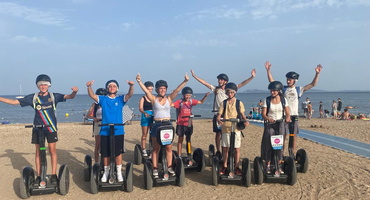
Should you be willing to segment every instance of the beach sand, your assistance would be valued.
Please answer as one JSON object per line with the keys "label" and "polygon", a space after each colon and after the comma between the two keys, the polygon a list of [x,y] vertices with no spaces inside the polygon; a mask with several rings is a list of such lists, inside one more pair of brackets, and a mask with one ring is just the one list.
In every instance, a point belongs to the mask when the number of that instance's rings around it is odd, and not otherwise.
{"label": "beach sand", "polygon": [[[155,187],[151,190],[145,190],[143,180],[143,165],[134,165],[133,176],[134,191],[130,193],[117,190],[109,191],[104,190],[95,195],[91,194],[89,182],[83,182],[83,164],[85,155],[92,155],[94,142],[91,136],[92,126],[79,123],[61,123],[59,127],[59,140],[57,144],[58,156],[58,165],[68,164],[70,172],[70,186],[69,193],[65,196],[54,194],[33,196],[29,199],[152,199],[156,198],[165,199],[286,199],[370,199],[370,160],[365,158],[300,138],[297,141],[297,148],[303,148],[307,151],[309,158],[309,169],[306,174],[299,173],[296,184],[292,186],[278,183],[264,183],[260,185],[253,184],[248,188],[244,187],[241,183],[212,185],[211,167],[207,166],[203,173],[192,171],[186,173],[186,182],[184,187],[178,187],[173,184]],[[1,138],[0,143],[0,189],[1,199],[20,199],[19,192],[20,175],[24,166],[34,166],[34,157],[35,147],[30,143],[32,130],[24,128],[24,125],[0,125]],[[301,128],[343,137],[363,142],[370,143],[370,122],[361,120],[347,121],[328,119],[303,119],[299,121]],[[260,154],[260,145],[263,129],[257,126],[249,125],[244,132],[245,136],[242,140],[241,157],[246,157],[253,161],[256,156]],[[192,137],[193,150],[197,147],[202,148],[208,156],[208,145],[214,142],[214,135],[211,131],[211,120],[194,120],[194,133]],[[138,120],[131,125],[126,126],[126,144],[127,152],[123,155],[124,163],[134,161],[133,152],[135,144],[140,142],[141,130]],[[48,174],[52,170],[49,165]],[[177,142],[175,137],[174,148]]]}

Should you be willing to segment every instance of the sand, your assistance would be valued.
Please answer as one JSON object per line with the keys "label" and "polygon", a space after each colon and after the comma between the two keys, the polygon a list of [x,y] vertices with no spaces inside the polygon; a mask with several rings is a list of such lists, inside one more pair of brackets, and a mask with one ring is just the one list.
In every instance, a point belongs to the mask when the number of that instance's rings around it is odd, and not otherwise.
{"label": "sand", "polygon": [[[260,185],[253,184],[248,188],[244,187],[241,183],[212,185],[211,167],[207,166],[203,173],[192,171],[186,173],[186,182],[184,187],[179,187],[172,184],[153,188],[152,190],[145,190],[143,180],[143,165],[134,165],[134,190],[130,193],[118,190],[108,191],[102,191],[97,194],[91,194],[89,183],[83,181],[83,162],[85,155],[92,155],[94,142],[91,134],[92,126],[79,123],[59,123],[58,164],[68,164],[70,172],[70,186],[69,193],[65,196],[54,194],[33,196],[29,199],[152,199],[156,198],[167,199],[242,199],[366,199],[370,199],[370,160],[366,158],[335,149],[313,142],[298,137],[297,148],[303,148],[307,151],[310,163],[309,168],[306,174],[299,173],[296,184],[292,186],[279,183],[264,183]],[[0,141],[0,154],[1,176],[0,189],[1,199],[19,199],[19,188],[20,174],[24,166],[34,166],[34,145],[30,144],[31,136],[30,129],[26,129],[23,125],[0,125],[0,133],[2,137]],[[330,119],[315,119],[309,120],[301,119],[301,128],[348,138],[370,144],[370,121],[357,120],[351,121],[345,121]],[[241,150],[242,158],[246,157],[252,160],[259,154],[263,128],[251,125],[246,128]],[[198,147],[203,149],[208,156],[208,145],[214,142],[214,135],[211,131],[211,120],[196,120],[194,126],[194,133],[192,139],[193,148]],[[124,163],[134,161],[133,152],[135,144],[139,144],[141,132],[139,122],[126,126],[126,143],[127,151],[124,155]],[[50,174],[50,165],[48,170]]]}

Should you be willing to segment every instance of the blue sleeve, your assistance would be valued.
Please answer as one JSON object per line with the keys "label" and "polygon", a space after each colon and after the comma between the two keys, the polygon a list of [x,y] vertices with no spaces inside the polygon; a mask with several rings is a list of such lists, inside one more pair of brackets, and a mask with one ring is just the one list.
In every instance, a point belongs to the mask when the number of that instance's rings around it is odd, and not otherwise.
{"label": "blue sleeve", "polygon": [[30,94],[24,97],[25,98],[18,99],[19,102],[21,107],[29,106],[33,107],[33,98],[34,94]]}

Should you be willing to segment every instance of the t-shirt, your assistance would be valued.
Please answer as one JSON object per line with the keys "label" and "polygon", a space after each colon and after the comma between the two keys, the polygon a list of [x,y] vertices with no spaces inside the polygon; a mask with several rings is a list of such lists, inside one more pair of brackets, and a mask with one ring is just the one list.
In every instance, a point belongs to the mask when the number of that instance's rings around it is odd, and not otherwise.
{"label": "t-shirt", "polygon": [[[123,110],[123,106],[127,103],[125,102],[124,101],[124,95],[122,96],[117,96],[113,98],[112,98],[108,96],[103,96],[99,95],[98,103],[102,108],[102,124],[107,124],[111,123],[118,124],[122,124],[123,122],[123,116],[122,114]],[[109,136],[110,134],[110,126],[102,126],[100,130],[100,135],[105,136]],[[114,126],[114,135],[121,135],[125,134],[124,130],[124,126]]]}
{"label": "t-shirt", "polygon": [[[275,104],[271,102],[270,105],[269,112],[267,114],[268,117],[273,119],[274,120],[279,120],[283,119],[283,107],[281,102]],[[263,107],[267,108],[267,106],[266,99],[265,99],[262,106]],[[290,105],[289,104],[289,103],[285,97],[284,96],[285,100],[285,107]]]}
{"label": "t-shirt", "polygon": [[[237,118],[238,112],[237,114],[236,103],[236,98],[233,103],[230,104],[228,100],[226,106],[226,111],[224,111],[224,106],[222,101],[220,107],[219,113],[222,114],[220,115],[224,114],[223,118],[226,119]],[[222,133],[231,133],[231,128],[232,122],[228,121],[224,121],[222,126],[221,129]],[[244,105],[242,101],[240,101],[240,112],[242,113],[246,112],[245,111]],[[237,129],[237,127],[236,126],[236,131],[241,131]]]}
{"label": "t-shirt", "polygon": [[285,98],[287,99],[287,103],[289,104],[290,112],[291,116],[298,116],[299,103],[299,99],[298,97],[302,96],[303,92],[304,92],[304,88],[302,87],[300,87],[300,94],[297,94],[297,89],[294,87],[286,87],[286,89],[284,93]]}
{"label": "t-shirt", "polygon": [[[216,92],[215,97],[215,101],[213,107],[213,111],[218,111],[220,109],[220,105],[224,100],[228,98],[228,97],[225,92],[226,91],[218,87],[211,85],[211,90],[214,94],[216,89],[217,94]],[[214,113],[217,114],[217,112]]]}
{"label": "t-shirt", "polygon": [[[37,96],[35,104],[35,115],[33,124],[36,125],[50,125],[50,127],[45,127],[44,130],[46,130],[46,129],[50,132],[56,132],[57,130],[57,120],[55,115],[55,111],[53,107],[53,102],[51,98],[50,93],[47,94],[49,95],[43,96]],[[34,94],[30,94],[22,98],[17,100],[19,101],[21,106],[23,107],[28,106],[32,106],[30,107],[34,108],[34,104],[33,100],[34,98]],[[64,98],[64,94],[57,93],[53,93],[54,97],[55,105],[56,107],[58,102],[62,102],[66,101]]]}
{"label": "t-shirt", "polygon": [[197,105],[199,101],[194,99],[192,99],[188,101],[183,101],[181,98],[173,103],[175,108],[179,109],[180,108],[177,119],[177,125],[188,126],[188,124],[189,118],[183,118],[183,116],[188,116],[192,115],[192,106],[196,106]]}

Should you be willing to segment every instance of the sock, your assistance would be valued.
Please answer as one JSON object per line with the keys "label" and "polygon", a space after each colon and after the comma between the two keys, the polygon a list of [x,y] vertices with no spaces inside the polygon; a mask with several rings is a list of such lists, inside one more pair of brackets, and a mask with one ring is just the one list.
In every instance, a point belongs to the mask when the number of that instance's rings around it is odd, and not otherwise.
{"label": "sock", "polygon": [[104,166],[104,174],[107,175],[109,174],[110,166]]}
{"label": "sock", "polygon": [[121,168],[122,170],[122,165],[116,165],[117,173],[117,174],[121,174],[122,173]]}

